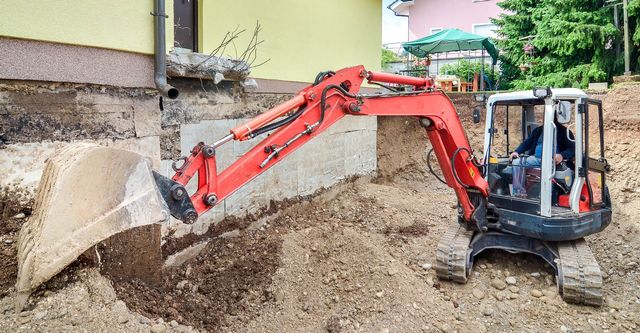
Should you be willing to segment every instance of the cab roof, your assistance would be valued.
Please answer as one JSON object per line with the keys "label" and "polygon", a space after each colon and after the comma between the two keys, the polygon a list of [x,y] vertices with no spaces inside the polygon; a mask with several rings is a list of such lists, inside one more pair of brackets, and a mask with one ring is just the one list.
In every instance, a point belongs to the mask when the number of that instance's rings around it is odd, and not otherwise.
{"label": "cab roof", "polygon": [[[526,90],[520,91],[494,94],[489,97],[487,102],[491,105],[497,102],[521,101],[530,100],[540,100],[533,95],[533,90]],[[562,99],[570,99],[587,98],[588,96],[585,92],[579,89],[575,88],[552,88],[552,93],[555,98]]]}

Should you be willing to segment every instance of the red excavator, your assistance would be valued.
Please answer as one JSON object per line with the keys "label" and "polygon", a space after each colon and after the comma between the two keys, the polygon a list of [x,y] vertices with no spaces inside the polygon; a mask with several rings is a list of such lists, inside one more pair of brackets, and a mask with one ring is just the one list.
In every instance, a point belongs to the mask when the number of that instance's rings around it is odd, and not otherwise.
{"label": "red excavator", "polygon": [[[540,88],[527,92],[494,95],[488,100],[484,154],[479,160],[474,155],[452,101],[427,78],[410,77],[370,71],[360,66],[335,71],[320,72],[314,82],[288,101],[231,130],[228,135],[213,143],[198,143],[190,154],[173,163],[175,174],[169,178],[151,170],[150,163],[139,155],[130,152],[85,144],[71,145],[49,160],[39,188],[33,216],[20,233],[18,290],[23,302],[32,290],[58,272],[91,246],[118,232],[137,226],[166,221],[171,215],[189,225],[237,190],[346,116],[405,116],[415,118],[425,130],[447,185],[453,189],[458,199],[458,216],[437,247],[435,271],[440,278],[463,283],[467,281],[475,256],[487,249],[533,253],[543,258],[556,270],[559,291],[567,302],[602,305],[602,279],[599,266],[582,237],[602,231],[611,221],[611,205],[604,181],[608,167],[602,148],[596,157],[589,150],[595,141],[603,146],[601,105],[577,90]],[[539,127],[543,127],[544,137],[556,137],[558,122],[569,124],[573,113],[576,134],[566,137],[575,143],[575,157],[557,165],[554,160],[555,140],[544,140],[540,165],[534,166],[513,163],[508,157],[511,152],[509,137],[524,141]],[[221,173],[216,166],[216,149],[232,140],[250,140],[268,132],[268,136]],[[390,92],[360,93],[361,83],[381,85]],[[197,182],[197,190],[189,195],[186,186],[192,179]],[[592,134],[594,125],[600,130],[599,138]],[[520,114],[508,118],[514,111]]]}

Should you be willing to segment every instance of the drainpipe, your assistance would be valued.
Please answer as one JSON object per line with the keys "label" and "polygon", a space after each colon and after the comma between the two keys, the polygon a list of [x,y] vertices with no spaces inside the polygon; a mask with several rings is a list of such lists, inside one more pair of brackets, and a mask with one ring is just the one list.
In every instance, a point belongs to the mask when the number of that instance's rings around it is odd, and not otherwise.
{"label": "drainpipe", "polygon": [[154,0],[154,13],[153,13],[155,24],[155,49],[154,62],[155,68],[154,75],[154,79],[157,90],[164,96],[173,99],[177,98],[180,92],[175,88],[167,83],[166,66],[166,50],[165,21],[166,17],[165,8],[165,0]]}

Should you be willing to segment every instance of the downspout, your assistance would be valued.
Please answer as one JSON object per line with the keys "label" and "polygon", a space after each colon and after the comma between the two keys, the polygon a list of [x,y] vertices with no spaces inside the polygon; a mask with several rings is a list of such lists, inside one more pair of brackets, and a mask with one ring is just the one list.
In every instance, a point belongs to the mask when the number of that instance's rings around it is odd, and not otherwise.
{"label": "downspout", "polygon": [[165,0],[154,0],[154,12],[151,14],[154,16],[155,26],[155,45],[154,64],[155,68],[154,73],[154,79],[157,90],[161,93],[161,95],[172,99],[176,99],[180,92],[175,88],[167,83],[166,66],[166,39],[165,32],[166,26],[165,21],[166,17],[165,6]]}

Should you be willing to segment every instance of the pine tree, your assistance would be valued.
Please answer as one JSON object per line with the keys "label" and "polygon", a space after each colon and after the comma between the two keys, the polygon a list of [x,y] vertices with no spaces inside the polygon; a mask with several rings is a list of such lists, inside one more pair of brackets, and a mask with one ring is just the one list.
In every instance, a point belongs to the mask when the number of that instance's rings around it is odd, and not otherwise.
{"label": "pine tree", "polygon": [[[612,42],[620,36],[612,21],[612,10],[603,7],[605,1],[597,0],[506,0],[498,4],[508,12],[493,21],[498,27],[498,45],[501,50],[501,67],[504,79],[510,84],[501,88],[527,89],[536,86],[571,87],[586,87],[589,82],[610,80],[614,70],[615,60]],[[532,56],[525,55],[523,48],[528,41],[522,37],[533,36],[531,41],[536,53]],[[523,72],[517,67],[526,63],[531,64],[531,68]]]}

